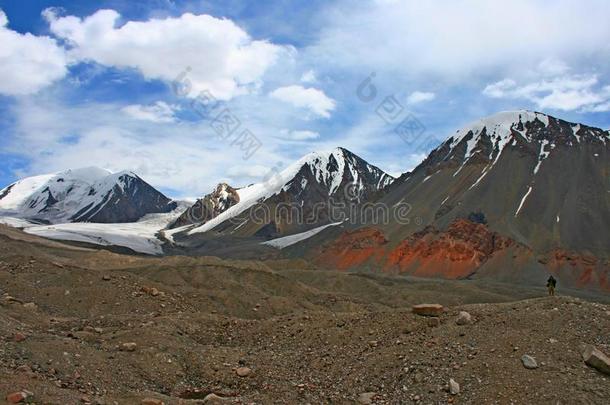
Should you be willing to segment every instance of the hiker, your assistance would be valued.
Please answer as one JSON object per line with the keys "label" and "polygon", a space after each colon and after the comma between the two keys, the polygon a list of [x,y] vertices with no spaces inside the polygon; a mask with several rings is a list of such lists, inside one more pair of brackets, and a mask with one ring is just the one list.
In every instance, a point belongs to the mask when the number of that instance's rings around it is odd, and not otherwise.
{"label": "hiker", "polygon": [[555,294],[555,290],[556,284],[557,282],[555,278],[551,275],[547,281],[547,285],[549,296],[554,296]]}

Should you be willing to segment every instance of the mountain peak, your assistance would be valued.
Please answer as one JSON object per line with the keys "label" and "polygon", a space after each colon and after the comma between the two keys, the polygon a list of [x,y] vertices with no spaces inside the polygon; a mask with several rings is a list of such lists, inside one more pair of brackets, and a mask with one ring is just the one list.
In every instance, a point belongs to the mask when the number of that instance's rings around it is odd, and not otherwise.
{"label": "mountain peak", "polygon": [[20,217],[53,223],[72,222],[124,222],[138,219],[147,213],[164,212],[171,210],[176,205],[131,171],[121,171],[116,173],[97,167],[85,167],[76,169],[70,169],[55,173],[24,178],[0,191],[0,210]]}
{"label": "mountain peak", "polygon": [[327,202],[331,199],[341,200],[354,194],[354,198],[366,198],[384,188],[392,182],[394,178],[341,146],[328,150],[308,153],[282,171],[268,176],[266,181],[238,189],[239,198],[237,203],[210,220],[193,229],[189,233],[207,232],[223,222],[239,215],[246,210],[258,203],[269,201],[274,198],[281,198],[283,202],[290,201],[299,204],[313,204],[317,202]]}

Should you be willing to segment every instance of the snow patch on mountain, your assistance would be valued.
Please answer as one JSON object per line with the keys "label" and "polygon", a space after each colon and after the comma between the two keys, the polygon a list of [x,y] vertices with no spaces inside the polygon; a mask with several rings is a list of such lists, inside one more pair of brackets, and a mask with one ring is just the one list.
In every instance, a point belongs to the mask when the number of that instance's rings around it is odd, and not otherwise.
{"label": "snow patch on mountain", "polygon": [[55,175],[51,174],[49,175],[44,175],[29,177],[18,181],[1,190],[0,191],[0,210],[11,211],[15,211],[19,209],[30,196],[38,190],[45,184],[47,184]]}
{"label": "snow patch on mountain", "polygon": [[337,222],[324,225],[304,232],[283,237],[263,242],[260,244],[270,246],[275,248],[282,249],[308,239],[326,229],[330,227],[341,225],[344,222]]}
{"label": "snow patch on mountain", "polygon": [[529,141],[524,130],[524,125],[529,122],[539,120],[545,127],[549,125],[549,118],[546,114],[524,110],[519,111],[507,111],[498,113],[479,120],[458,131],[456,135],[452,137],[450,146],[452,150],[465,139],[470,136],[466,141],[467,143],[465,158],[465,162],[471,157],[482,136],[484,131],[491,138],[497,158],[513,138],[513,131],[519,132],[523,136]]}

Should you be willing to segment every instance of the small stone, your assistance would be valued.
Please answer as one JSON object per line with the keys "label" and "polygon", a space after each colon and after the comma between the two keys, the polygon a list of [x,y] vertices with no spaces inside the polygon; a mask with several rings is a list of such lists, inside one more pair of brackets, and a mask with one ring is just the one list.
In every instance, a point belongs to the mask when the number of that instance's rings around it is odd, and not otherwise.
{"label": "small stone", "polygon": [[7,402],[14,404],[20,403],[25,401],[27,398],[27,394],[23,392],[16,392],[9,394],[6,398]]}
{"label": "small stone", "polygon": [[420,304],[412,306],[412,312],[418,315],[424,316],[428,316],[437,317],[443,314],[444,308],[441,304]]}
{"label": "small stone", "polygon": [[153,398],[146,398],[141,401],[141,405],[165,405],[165,403],[161,400]]}
{"label": "small stone", "polygon": [[221,403],[231,402],[231,398],[225,398],[217,395],[213,393],[209,393],[203,400],[204,405],[205,404],[209,404],[213,405]]}
{"label": "small stone", "polygon": [[471,324],[472,322],[472,317],[468,312],[464,311],[460,311],[456,320],[456,324],[459,325],[464,325]]}
{"label": "small stone", "polygon": [[27,303],[25,303],[24,302],[23,307],[27,309],[33,310],[37,309],[37,305],[35,303],[31,302]]}
{"label": "small stone", "polygon": [[104,275],[102,278],[103,281],[110,281],[111,279],[112,278],[108,275]]}
{"label": "small stone", "polygon": [[137,347],[137,344],[133,342],[127,342],[129,343],[124,343],[120,346],[120,350],[122,351],[126,351],[131,352],[135,351]]}
{"label": "small stone", "polygon": [[595,347],[591,345],[586,345],[582,351],[582,355],[583,359],[587,365],[594,368],[604,374],[610,375],[610,359],[605,354]]}
{"label": "small stone", "polygon": [[250,368],[246,367],[240,367],[236,369],[236,374],[240,377],[245,377],[249,376],[252,372],[252,371]]}
{"label": "small stone", "polygon": [[372,404],[374,398],[377,394],[374,392],[368,392],[366,393],[361,393],[358,398],[358,403],[365,405]]}
{"label": "small stone", "polygon": [[32,369],[27,365],[22,365],[16,368],[16,372],[21,373],[28,373],[32,372]]}
{"label": "small stone", "polygon": [[14,334],[13,338],[14,342],[21,342],[25,340],[26,340],[27,336],[22,333],[18,332]]}
{"label": "small stone", "polygon": [[460,390],[460,385],[455,380],[451,379],[449,381],[449,391],[451,395],[455,395],[459,394]]}
{"label": "small stone", "polygon": [[535,359],[531,356],[527,355],[523,355],[521,359],[523,366],[527,369],[534,369],[538,368],[538,365]]}
{"label": "small stone", "polygon": [[436,317],[432,317],[427,319],[427,323],[429,327],[436,327],[440,326],[440,319]]}

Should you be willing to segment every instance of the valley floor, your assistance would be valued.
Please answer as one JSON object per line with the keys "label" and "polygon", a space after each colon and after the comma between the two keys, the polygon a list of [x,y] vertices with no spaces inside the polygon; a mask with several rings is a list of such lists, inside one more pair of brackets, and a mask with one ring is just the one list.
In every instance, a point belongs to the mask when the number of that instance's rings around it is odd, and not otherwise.
{"label": "valley floor", "polygon": [[[219,403],[268,403],[491,404],[606,404],[610,394],[610,377],[585,365],[580,354],[582,344],[591,344],[610,354],[610,297],[560,291],[566,296],[546,297],[543,288],[465,281],[422,280],[308,270],[302,262],[263,263],[187,257],[144,258],[68,246],[0,225],[0,379],[0,401],[13,392],[30,391],[29,402],[39,404],[139,404],[146,398],[177,404]],[[411,305],[430,301],[447,306],[438,323],[412,313]],[[458,311],[468,311],[474,319],[472,324],[456,325]],[[521,359],[526,354],[534,357],[539,367],[526,370]],[[446,389],[451,378],[461,386],[456,396]],[[224,399],[210,401],[210,392]]]}

